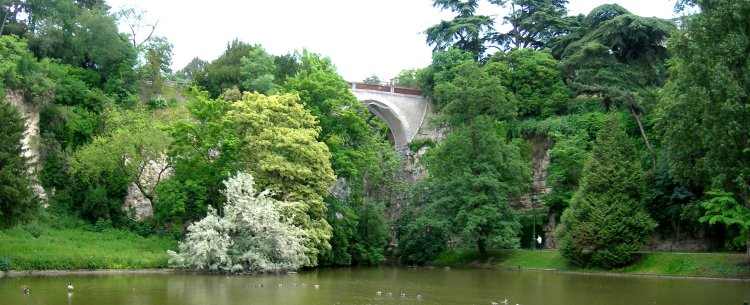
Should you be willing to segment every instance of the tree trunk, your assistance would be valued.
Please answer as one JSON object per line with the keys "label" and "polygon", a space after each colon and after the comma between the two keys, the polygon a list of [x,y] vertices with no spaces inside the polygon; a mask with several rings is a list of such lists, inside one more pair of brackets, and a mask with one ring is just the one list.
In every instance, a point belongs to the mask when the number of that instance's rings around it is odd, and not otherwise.
{"label": "tree trunk", "polygon": [[484,238],[480,238],[478,239],[477,240],[477,246],[479,254],[479,255],[481,258],[485,258],[487,257],[487,253],[486,244]]}
{"label": "tree trunk", "polygon": [[650,153],[652,158],[652,168],[655,172],[656,166],[656,155],[652,146],[647,136],[639,115],[633,107],[631,105],[630,110],[630,111],[632,115],[636,121],[639,128],[639,130],[648,150],[649,150]]}

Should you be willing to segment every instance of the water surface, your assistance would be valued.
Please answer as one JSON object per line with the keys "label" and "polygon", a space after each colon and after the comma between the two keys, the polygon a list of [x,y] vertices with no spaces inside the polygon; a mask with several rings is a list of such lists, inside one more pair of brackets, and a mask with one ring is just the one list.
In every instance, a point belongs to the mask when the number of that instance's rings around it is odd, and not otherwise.
{"label": "water surface", "polygon": [[[181,274],[54,276],[48,277],[20,277],[0,279],[0,305],[235,305],[273,304],[296,305],[418,304],[422,305],[489,304],[507,299],[509,304],[536,305],[631,305],[635,304],[674,305],[741,305],[744,300],[750,300],[750,282],[712,280],[567,274],[541,271],[500,271],[494,270],[426,268],[411,269],[379,268],[326,269],[287,275],[241,276],[226,276]],[[75,285],[74,293],[68,294],[65,287],[68,281]],[[31,295],[24,295],[21,291],[24,286],[31,287]]]}

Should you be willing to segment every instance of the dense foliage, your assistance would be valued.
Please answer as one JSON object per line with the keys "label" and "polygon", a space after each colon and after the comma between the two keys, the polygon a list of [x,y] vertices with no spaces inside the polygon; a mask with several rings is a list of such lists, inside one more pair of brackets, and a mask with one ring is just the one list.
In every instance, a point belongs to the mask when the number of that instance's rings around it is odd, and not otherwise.
{"label": "dense foliage", "polygon": [[[318,265],[380,264],[391,256],[405,263],[427,263],[451,253],[473,251],[483,257],[498,248],[526,246],[543,233],[545,247],[560,247],[563,257],[578,266],[621,267],[635,260],[635,252],[665,243],[679,247],[685,241],[708,250],[750,250],[750,148],[748,93],[748,4],[741,1],[683,0],[676,8],[690,14],[677,21],[637,16],[616,4],[601,5],[585,15],[567,16],[566,0],[435,0],[432,5],[453,15],[423,33],[434,50],[430,66],[402,71],[392,80],[396,86],[418,87],[433,104],[423,128],[437,136],[416,138],[404,153],[394,150],[390,128],[356,99],[330,59],[305,50],[275,55],[260,45],[234,40],[216,60],[195,59],[175,73],[172,68],[173,47],[167,38],[154,36],[157,24],[147,24],[145,13],[126,8],[114,13],[103,1],[51,0],[0,1],[0,204],[1,226],[30,226],[24,222],[53,215],[52,222],[71,218],[100,232],[127,230],[146,236],[186,237],[173,261],[182,267],[228,271],[278,271]],[[500,19],[478,13],[483,4],[501,6],[509,13]],[[27,123],[40,129],[22,146],[24,123],[19,111],[29,114]],[[151,209],[143,215],[127,202]],[[364,82],[380,85],[381,79],[373,75]],[[133,30],[120,34],[118,23]]]}
{"label": "dense foliage", "polygon": [[[717,192],[730,192],[733,196],[724,200],[736,200],[738,207],[725,209],[728,216],[736,209],[745,210],[750,209],[750,131],[747,127],[750,122],[750,69],[748,57],[750,46],[746,29],[749,24],[750,4],[744,2],[696,1],[702,13],[688,19],[685,30],[668,41],[674,57],[670,61],[670,79],[665,87],[661,105],[662,111],[659,121],[663,136],[670,172],[677,180],[687,185]],[[712,222],[723,223],[729,226],[739,224],[747,241],[746,247],[750,256],[750,236],[747,223],[750,219],[746,210],[726,219],[712,217]],[[716,198],[710,198],[705,204],[711,207],[707,212],[713,215],[719,210],[714,207]]]}

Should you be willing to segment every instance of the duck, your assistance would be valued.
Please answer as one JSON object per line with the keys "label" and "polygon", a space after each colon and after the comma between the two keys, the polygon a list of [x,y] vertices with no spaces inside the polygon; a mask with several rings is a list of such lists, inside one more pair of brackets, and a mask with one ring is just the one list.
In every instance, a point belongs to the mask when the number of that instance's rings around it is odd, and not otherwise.
{"label": "duck", "polygon": [[406,297],[406,293],[403,291],[401,291],[400,296],[402,297]]}
{"label": "duck", "polygon": [[501,303],[507,305],[509,301],[508,300],[506,297]]}
{"label": "duck", "polygon": [[387,296],[391,297],[392,296],[392,292],[387,292]]}
{"label": "duck", "polygon": [[416,296],[417,299],[420,300],[422,299],[422,295],[418,293]]}
{"label": "duck", "polygon": [[74,288],[74,287],[71,282],[68,282],[66,286],[67,291],[69,292],[73,292]]}
{"label": "duck", "polygon": [[27,286],[23,286],[22,291],[24,295],[30,295],[31,291],[29,287]]}
{"label": "duck", "polygon": [[319,289],[320,286],[317,284],[315,284],[314,287],[315,289]]}
{"label": "duck", "polygon": [[377,291],[376,294],[377,296],[381,296],[382,295],[382,291]]}

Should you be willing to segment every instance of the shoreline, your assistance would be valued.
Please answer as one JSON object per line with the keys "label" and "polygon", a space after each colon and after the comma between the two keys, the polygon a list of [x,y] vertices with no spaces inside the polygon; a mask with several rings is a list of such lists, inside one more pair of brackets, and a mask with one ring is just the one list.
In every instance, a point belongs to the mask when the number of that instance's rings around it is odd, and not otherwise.
{"label": "shoreline", "polygon": [[[607,271],[575,271],[554,269],[542,268],[521,268],[520,271],[527,271],[550,272],[568,274],[594,276],[619,277],[636,277],[647,278],[670,279],[696,280],[717,281],[749,282],[750,282],[750,277],[722,277],[700,276],[678,275],[643,273],[622,273]],[[518,269],[506,268],[492,268],[496,269],[512,271]]]}
{"label": "shoreline", "polygon": [[[483,266],[468,264],[470,265],[434,266],[428,266],[418,267],[415,269],[426,268],[444,268],[487,269],[499,271],[516,271],[521,272],[525,271],[544,272],[590,276],[621,277],[634,277],[664,279],[699,280],[710,281],[750,282],[750,277],[723,277],[701,276],[659,274],[645,273],[625,273],[606,271],[581,271],[563,270],[551,268],[513,268],[487,265]],[[83,269],[71,270],[34,270],[20,271],[14,270],[4,271],[0,271],[0,278],[35,277],[78,276],[105,275],[138,275],[161,274],[188,274],[211,275],[214,273],[192,271],[169,268],[157,268],[155,269],[109,269],[87,270]],[[390,265],[386,267],[414,269],[413,267],[397,265]],[[299,272],[315,271],[328,268],[316,268],[314,269],[298,271]],[[375,266],[373,267],[362,267],[365,268],[378,268],[384,266]],[[247,276],[247,274],[238,274],[235,276]]]}
{"label": "shoreline", "polygon": [[0,271],[0,278],[25,277],[41,276],[46,277],[77,275],[115,275],[119,274],[126,275],[153,274],[174,274],[182,272],[181,270],[169,268],[157,268],[153,269],[99,269],[89,270],[85,269],[65,270],[18,270]]}

